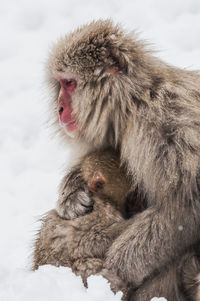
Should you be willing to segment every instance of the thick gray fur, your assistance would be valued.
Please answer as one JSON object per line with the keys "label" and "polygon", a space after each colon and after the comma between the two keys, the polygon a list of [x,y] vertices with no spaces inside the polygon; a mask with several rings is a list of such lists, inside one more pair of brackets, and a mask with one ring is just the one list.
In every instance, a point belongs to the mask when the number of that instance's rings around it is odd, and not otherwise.
{"label": "thick gray fur", "polygon": [[[135,35],[126,33],[118,26],[113,25],[111,21],[97,21],[84,26],[66,36],[57,43],[50,54],[47,66],[48,81],[53,90],[53,109],[55,113],[55,121],[58,125],[58,117],[56,112],[59,87],[57,79],[61,77],[65,78],[72,77],[77,80],[77,88],[72,100],[73,112],[79,125],[79,129],[75,138],[78,148],[80,143],[85,143],[92,149],[101,149],[109,146],[119,149],[121,156],[121,161],[127,165],[127,169],[133,180],[145,194],[148,200],[147,209],[128,222],[123,232],[114,242],[107,253],[106,266],[111,272],[118,275],[122,280],[133,283],[136,288],[153,276],[157,271],[164,268],[191,247],[199,244],[200,240],[200,76],[198,72],[183,70],[169,65],[152,55],[143,42],[139,41]],[[68,193],[74,185],[74,181],[69,181],[67,176],[64,190],[66,202],[58,202],[58,212],[66,217],[79,214],[77,209],[81,204],[68,205]],[[148,300],[147,288],[142,301]],[[142,300],[136,293],[134,300]],[[78,183],[75,190],[81,188]],[[67,210],[62,208],[63,203]]]}

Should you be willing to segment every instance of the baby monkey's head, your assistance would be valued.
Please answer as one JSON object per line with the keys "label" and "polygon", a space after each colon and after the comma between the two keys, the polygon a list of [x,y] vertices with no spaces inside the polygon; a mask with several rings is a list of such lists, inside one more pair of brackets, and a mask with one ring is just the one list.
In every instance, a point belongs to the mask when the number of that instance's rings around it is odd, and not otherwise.
{"label": "baby monkey's head", "polygon": [[115,152],[111,150],[106,150],[104,151],[100,151],[94,152],[86,156],[82,163],[82,167],[83,177],[89,188],[94,194],[94,196],[98,196],[102,199],[107,200],[111,203],[118,209],[122,212],[124,211],[126,197],[131,189],[131,183],[130,179],[126,176],[126,170],[124,166],[120,165],[120,160],[119,155]]}

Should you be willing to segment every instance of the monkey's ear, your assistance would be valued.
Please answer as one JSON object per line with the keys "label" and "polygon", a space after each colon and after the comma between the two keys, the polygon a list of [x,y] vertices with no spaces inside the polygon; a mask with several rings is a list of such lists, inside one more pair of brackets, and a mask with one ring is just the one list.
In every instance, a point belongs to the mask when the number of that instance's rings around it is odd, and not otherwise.
{"label": "monkey's ear", "polygon": [[89,189],[93,192],[97,192],[101,191],[104,187],[104,186],[107,181],[103,174],[99,171],[95,172],[94,173],[91,180],[89,184]]}
{"label": "monkey's ear", "polygon": [[128,69],[128,64],[124,54],[119,49],[115,48],[111,48],[109,52],[109,55],[113,62],[113,64],[112,66],[108,68],[108,72],[111,72],[109,73],[114,74],[121,71],[121,72],[126,73],[127,73]]}

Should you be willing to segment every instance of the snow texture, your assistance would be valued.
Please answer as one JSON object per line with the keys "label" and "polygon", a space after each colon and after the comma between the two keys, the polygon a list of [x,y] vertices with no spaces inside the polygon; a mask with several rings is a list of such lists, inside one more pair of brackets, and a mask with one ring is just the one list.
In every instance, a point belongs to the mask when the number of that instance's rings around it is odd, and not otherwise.
{"label": "snow texture", "polygon": [[106,18],[112,18],[115,22],[119,22],[129,30],[135,29],[141,33],[141,37],[151,42],[153,49],[159,50],[158,56],[171,63],[184,68],[200,69],[200,0],[194,0],[125,0],[100,0],[76,0],[72,1],[66,0],[17,0],[0,0],[0,7],[0,97],[1,101],[0,110],[0,177],[1,193],[0,216],[0,236],[1,240],[0,257],[0,301],[18,300],[23,301],[67,300],[71,301],[86,300],[120,300],[121,294],[114,296],[105,280],[99,276],[90,277],[88,291],[83,287],[80,278],[74,276],[69,269],[46,266],[35,272],[30,271],[32,246],[36,230],[40,225],[37,221],[43,213],[54,207],[57,197],[57,188],[62,176],[65,162],[69,159],[68,149],[58,144],[56,139],[51,139],[54,135],[47,125],[47,95],[43,86],[44,70],[44,64],[49,48],[60,36],[93,19]]}

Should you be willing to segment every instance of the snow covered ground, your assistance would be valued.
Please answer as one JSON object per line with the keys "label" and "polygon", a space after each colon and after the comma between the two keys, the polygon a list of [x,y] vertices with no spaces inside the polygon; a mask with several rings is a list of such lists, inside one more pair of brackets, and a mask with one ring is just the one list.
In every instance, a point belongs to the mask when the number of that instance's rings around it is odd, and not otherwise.
{"label": "snow covered ground", "polygon": [[44,212],[54,207],[57,197],[57,187],[62,175],[62,165],[68,158],[68,152],[64,147],[57,144],[57,140],[52,138],[51,131],[46,124],[47,116],[47,100],[43,83],[43,67],[49,47],[57,39],[63,34],[82,24],[98,18],[111,18],[115,21],[121,23],[129,30],[136,29],[141,32],[141,36],[154,44],[153,48],[160,51],[158,55],[168,62],[178,66],[193,69],[200,69],[200,0],[101,0],[29,0],[0,0],[0,138],[0,185],[1,189],[0,218],[0,301],[37,301],[65,300],[72,301],[84,300],[89,301],[100,300],[115,301],[120,300],[120,293],[114,297],[103,277],[95,276],[90,278],[88,291],[83,287],[79,278],[74,276],[69,269],[46,266],[35,272],[30,271],[32,244],[35,232],[39,225],[36,221]]}

